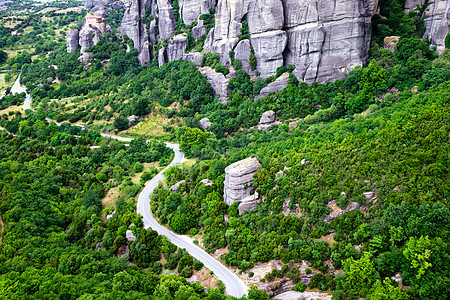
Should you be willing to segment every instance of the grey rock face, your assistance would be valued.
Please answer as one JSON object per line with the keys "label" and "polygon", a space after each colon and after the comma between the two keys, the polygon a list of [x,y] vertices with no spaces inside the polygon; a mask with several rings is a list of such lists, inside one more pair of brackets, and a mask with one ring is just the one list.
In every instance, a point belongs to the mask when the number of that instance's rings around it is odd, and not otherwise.
{"label": "grey rock face", "polygon": [[257,170],[263,168],[256,157],[251,157],[246,159],[236,162],[228,166],[225,170],[224,193],[224,200],[228,205],[232,205],[234,202],[238,201],[239,202],[248,197],[251,196],[250,193],[254,188],[252,185],[252,180],[254,175]]}
{"label": "grey rock face", "polygon": [[190,53],[185,53],[183,58],[184,60],[192,62],[198,67],[201,65],[201,62],[203,58],[204,54],[202,53],[197,52],[194,52]]}
{"label": "grey rock face", "polygon": [[249,63],[249,59],[251,52],[251,45],[249,40],[245,38],[245,40],[240,41],[237,45],[234,51],[235,51],[235,58],[240,60],[242,62],[242,66],[244,70],[248,73],[251,73],[251,68]]}
{"label": "grey rock face", "polygon": [[180,15],[186,25],[190,25],[197,20],[200,15],[203,14],[209,13],[209,8],[213,8],[215,4],[215,0],[179,0],[180,10]]}
{"label": "grey rock face", "polygon": [[85,9],[87,10],[91,8],[92,7],[98,6],[102,6],[106,5],[111,4],[115,1],[111,0],[86,0],[85,3]]}
{"label": "grey rock face", "polygon": [[166,49],[167,57],[169,62],[183,58],[185,52],[184,52],[187,45],[187,37],[183,35],[178,35],[168,41],[167,51]]}
{"label": "grey rock face", "polygon": [[275,121],[276,115],[274,111],[272,110],[271,110],[263,113],[261,118],[260,119],[260,124],[264,124],[273,123]]}
{"label": "grey rock face", "polygon": [[122,20],[121,27],[121,35],[127,35],[132,41],[133,39],[134,48],[138,50],[138,57],[141,65],[145,65],[150,62],[149,37],[146,29],[144,24],[140,20],[144,18],[146,9],[150,6],[151,2],[150,0],[132,0],[125,5],[126,9]]}
{"label": "grey rock face", "polygon": [[198,25],[194,26],[192,29],[192,33],[193,37],[197,40],[203,35],[206,34],[206,28],[203,24],[203,21],[200,21]]}
{"label": "grey rock face", "polygon": [[407,13],[417,8],[417,6],[423,6],[425,4],[426,0],[406,0],[404,8],[406,13]]}
{"label": "grey rock face", "polygon": [[159,67],[162,67],[165,63],[166,62],[165,51],[166,50],[164,47],[162,48],[158,51],[158,63]]}
{"label": "grey rock face", "polygon": [[370,41],[370,24],[372,15],[374,11],[375,0],[342,0],[338,1],[320,0],[305,1],[297,0],[284,0],[285,16],[288,38],[288,43],[285,55],[284,65],[294,64],[296,68],[294,72],[298,79],[310,83],[314,81],[321,82],[332,81],[344,78],[351,69],[364,63],[367,59],[367,53]]}
{"label": "grey rock face", "polygon": [[245,213],[243,212],[249,212],[254,210],[259,205],[261,201],[259,200],[258,199],[259,195],[255,192],[254,194],[247,197],[241,200],[239,205],[238,206],[239,215],[241,216]]}
{"label": "grey rock face", "polygon": [[212,124],[209,119],[205,117],[206,118],[202,118],[199,123],[200,127],[201,128],[205,130],[208,130],[209,131]]}
{"label": "grey rock face", "polygon": [[275,74],[277,67],[293,64],[297,67],[294,72],[299,79],[310,83],[314,81],[323,82],[344,78],[351,69],[364,63],[367,58],[367,52],[370,40],[370,23],[376,0],[271,0],[243,1],[219,0],[216,10],[216,26],[209,34],[204,47],[205,51],[220,53],[222,63],[229,64],[228,52],[235,49],[239,41],[243,20],[247,20],[249,27],[251,44],[254,48],[257,61],[257,68],[262,77],[268,77]]}
{"label": "grey rock face", "polygon": [[289,82],[289,73],[284,73],[273,82],[268,85],[261,90],[259,95],[256,98],[266,97],[269,93],[279,91],[285,88]]}
{"label": "grey rock face", "polygon": [[428,0],[429,5],[425,12],[425,18],[424,22],[426,27],[426,31],[423,38],[430,37],[432,40],[431,47],[436,47],[439,54],[445,49],[445,38],[449,31],[450,21],[450,1],[446,0]]}
{"label": "grey rock face", "polygon": [[79,32],[80,31],[76,30],[69,29],[66,33],[66,40],[67,52],[70,53],[75,52],[79,47]]}
{"label": "grey rock face", "polygon": [[222,73],[218,73],[213,69],[209,67],[202,67],[201,69],[200,67],[200,72],[207,77],[207,82],[210,83],[214,92],[215,96],[219,95],[219,99],[222,104],[226,104],[228,99],[228,94],[229,92],[228,87],[229,79],[225,77]]}
{"label": "grey rock face", "polygon": [[159,12],[159,30],[160,40],[161,40],[172,37],[175,30],[176,21],[173,14],[173,9],[171,3],[171,1],[167,0],[159,0],[157,1]]}

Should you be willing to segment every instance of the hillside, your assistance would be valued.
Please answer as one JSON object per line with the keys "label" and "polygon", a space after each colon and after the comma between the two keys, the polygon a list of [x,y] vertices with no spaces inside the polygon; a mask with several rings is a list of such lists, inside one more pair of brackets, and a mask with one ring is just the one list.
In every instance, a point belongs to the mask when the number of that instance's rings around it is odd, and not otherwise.
{"label": "hillside", "polygon": [[[0,298],[59,299],[234,299],[220,277],[204,267],[202,262],[146,226],[136,209],[138,195],[147,183],[173,160],[173,152],[163,142],[177,143],[188,160],[179,166],[167,169],[164,180],[151,195],[150,210],[157,222],[210,254],[250,287],[248,295],[239,299],[444,299],[450,292],[449,218],[450,60],[449,20],[450,1],[380,0],[291,0],[239,1],[221,0],[39,1],[0,2]],[[13,82],[21,83],[28,93],[14,94]],[[22,108],[26,96],[33,110]],[[122,137],[122,141],[104,138],[111,135]]]}

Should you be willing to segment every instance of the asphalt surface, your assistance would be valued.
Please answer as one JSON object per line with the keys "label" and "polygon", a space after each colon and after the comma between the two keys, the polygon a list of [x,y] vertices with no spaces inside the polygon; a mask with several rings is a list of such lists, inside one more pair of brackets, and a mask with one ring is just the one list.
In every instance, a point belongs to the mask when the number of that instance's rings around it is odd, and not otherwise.
{"label": "asphalt surface", "polygon": [[[150,197],[152,193],[158,185],[164,178],[164,173],[169,167],[176,166],[185,161],[184,155],[179,149],[179,144],[164,143],[175,152],[174,158],[170,164],[147,183],[139,195],[137,205],[137,213],[143,215],[144,228],[151,228],[160,234],[165,236],[175,245],[186,250],[192,256],[203,263],[205,267],[212,271],[224,284],[226,289],[226,294],[236,297],[241,297],[247,294],[248,288],[240,278],[221,263],[202,249],[193,243],[191,239],[186,236],[178,235],[159,224],[154,218],[150,210]],[[26,92],[26,89],[20,85],[20,74],[10,91],[16,93]],[[103,137],[114,139],[121,141],[129,142],[134,139],[101,133]],[[32,96],[26,93],[26,99],[23,106],[24,110],[28,109],[32,110],[31,105]],[[48,123],[53,120],[47,118]],[[59,126],[61,123],[54,122]],[[84,128],[81,124],[80,126]]]}
{"label": "asphalt surface", "polygon": [[137,212],[143,216],[144,228],[151,228],[160,234],[166,236],[172,243],[181,248],[186,249],[189,254],[200,261],[209,269],[225,284],[226,290],[226,294],[237,297],[241,297],[248,293],[248,288],[241,279],[213,257],[199,247],[195,245],[189,237],[178,235],[159,224],[154,218],[150,210],[150,197],[153,191],[164,178],[164,173],[169,167],[178,165],[185,160],[184,155],[179,149],[179,145],[175,144],[166,143],[166,146],[172,149],[175,154],[173,161],[163,170],[147,183],[145,187],[138,196]]}

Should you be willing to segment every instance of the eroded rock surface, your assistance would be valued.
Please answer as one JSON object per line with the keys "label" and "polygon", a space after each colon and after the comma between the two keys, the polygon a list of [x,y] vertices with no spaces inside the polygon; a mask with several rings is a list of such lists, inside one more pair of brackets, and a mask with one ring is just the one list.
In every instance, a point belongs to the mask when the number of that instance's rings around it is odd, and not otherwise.
{"label": "eroded rock surface", "polygon": [[263,113],[261,118],[260,119],[260,124],[264,124],[273,123],[275,121],[276,115],[274,111],[270,110]]}
{"label": "eroded rock surface", "polygon": [[66,33],[66,40],[67,52],[70,53],[75,52],[79,47],[79,32],[80,31],[76,30],[69,29]]}
{"label": "eroded rock surface", "polygon": [[[244,199],[251,196],[251,193],[254,189],[252,182],[254,174],[257,170],[262,168],[261,164],[256,157],[249,157],[249,158],[236,162],[228,166],[225,170],[224,193],[224,200],[228,205],[232,205],[235,202],[240,202]],[[250,200],[249,197],[247,202],[254,201],[255,199]]]}
{"label": "eroded rock surface", "polygon": [[205,130],[210,130],[210,128],[212,124],[208,118],[206,117],[204,118],[202,118],[199,122],[200,128],[204,129]]}
{"label": "eroded rock surface", "polygon": [[289,73],[284,73],[273,82],[268,85],[261,90],[259,95],[255,98],[260,98],[265,97],[270,94],[268,93],[279,91],[285,88],[289,82]]}
{"label": "eroded rock surface", "polygon": [[450,1],[440,0],[432,0],[428,1],[429,5],[425,12],[425,17],[424,22],[426,27],[426,31],[423,38],[429,37],[432,41],[431,46],[432,48],[436,46],[439,54],[445,49],[445,38],[449,32],[450,20]]}
{"label": "eroded rock surface", "polygon": [[201,69],[200,67],[200,72],[207,77],[207,82],[211,84],[215,96],[219,95],[219,99],[222,104],[226,104],[228,99],[228,94],[229,92],[228,87],[229,79],[225,77],[222,73],[218,73],[213,69],[209,67],[202,67]]}

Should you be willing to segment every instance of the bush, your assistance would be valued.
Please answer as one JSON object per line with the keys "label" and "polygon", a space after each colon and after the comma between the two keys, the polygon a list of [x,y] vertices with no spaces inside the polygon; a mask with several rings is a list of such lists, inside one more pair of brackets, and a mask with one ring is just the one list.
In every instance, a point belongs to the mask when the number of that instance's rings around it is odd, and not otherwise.
{"label": "bush", "polygon": [[299,292],[304,292],[306,289],[306,285],[302,282],[300,282],[292,289]]}

